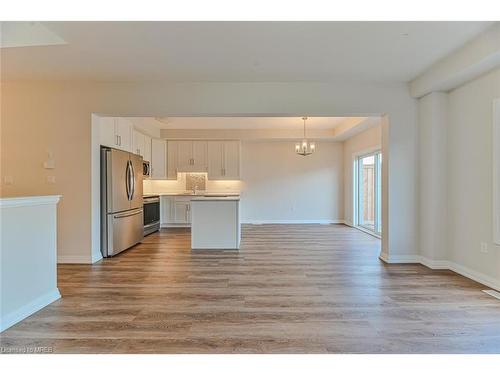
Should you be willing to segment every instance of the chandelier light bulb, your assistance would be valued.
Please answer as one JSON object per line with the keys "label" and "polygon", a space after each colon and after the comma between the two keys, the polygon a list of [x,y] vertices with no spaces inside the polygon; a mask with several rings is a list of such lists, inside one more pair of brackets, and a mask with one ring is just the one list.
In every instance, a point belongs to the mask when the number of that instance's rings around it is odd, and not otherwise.
{"label": "chandelier light bulb", "polygon": [[306,123],[307,117],[303,117],[304,124],[303,125],[303,138],[302,142],[296,143],[295,146],[295,152],[300,155],[302,156],[306,156],[311,154],[315,152],[315,143],[313,142],[309,142],[306,137]]}

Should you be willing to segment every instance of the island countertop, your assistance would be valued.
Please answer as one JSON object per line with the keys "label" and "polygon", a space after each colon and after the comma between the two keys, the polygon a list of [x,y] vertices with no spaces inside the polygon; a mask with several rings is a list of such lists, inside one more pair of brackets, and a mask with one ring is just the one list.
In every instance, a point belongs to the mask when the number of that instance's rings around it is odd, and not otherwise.
{"label": "island countertop", "polygon": [[191,191],[175,191],[173,192],[160,192],[148,193],[144,193],[144,195],[148,195],[171,196],[175,196],[198,197],[211,197],[209,198],[218,197],[239,197],[241,193],[237,192],[217,192],[199,191],[195,194]]}
{"label": "island countertop", "polygon": [[235,196],[217,196],[209,195],[207,196],[194,196],[191,199],[192,203],[194,201],[237,201],[241,200],[239,195]]}

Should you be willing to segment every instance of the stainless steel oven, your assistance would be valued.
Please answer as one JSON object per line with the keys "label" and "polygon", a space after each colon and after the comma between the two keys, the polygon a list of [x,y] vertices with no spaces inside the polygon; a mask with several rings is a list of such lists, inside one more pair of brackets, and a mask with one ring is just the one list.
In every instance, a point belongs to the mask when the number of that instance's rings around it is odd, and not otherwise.
{"label": "stainless steel oven", "polygon": [[144,236],[160,230],[160,197],[157,195],[148,195],[143,197]]}

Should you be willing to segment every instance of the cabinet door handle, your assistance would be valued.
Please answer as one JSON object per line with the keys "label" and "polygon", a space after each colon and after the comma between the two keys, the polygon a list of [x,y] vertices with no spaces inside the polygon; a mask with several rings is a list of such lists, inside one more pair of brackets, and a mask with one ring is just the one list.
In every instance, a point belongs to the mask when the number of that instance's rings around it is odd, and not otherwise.
{"label": "cabinet door handle", "polygon": [[118,135],[115,135],[115,145],[118,145]]}

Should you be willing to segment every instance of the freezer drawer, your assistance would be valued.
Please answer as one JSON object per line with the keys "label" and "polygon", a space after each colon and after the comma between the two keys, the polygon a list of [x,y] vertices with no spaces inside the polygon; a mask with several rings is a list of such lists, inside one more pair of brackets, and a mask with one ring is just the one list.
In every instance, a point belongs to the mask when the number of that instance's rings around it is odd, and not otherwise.
{"label": "freezer drawer", "polygon": [[124,250],[125,250],[138,243],[143,240],[143,209],[136,209],[123,212],[107,215],[107,247],[105,255],[103,251],[103,256],[113,256]]}

